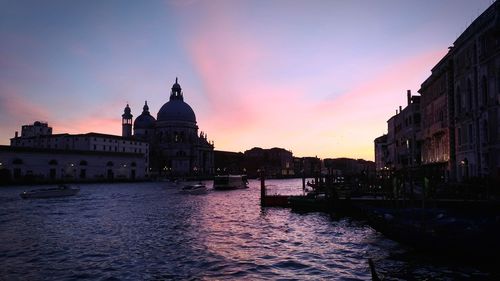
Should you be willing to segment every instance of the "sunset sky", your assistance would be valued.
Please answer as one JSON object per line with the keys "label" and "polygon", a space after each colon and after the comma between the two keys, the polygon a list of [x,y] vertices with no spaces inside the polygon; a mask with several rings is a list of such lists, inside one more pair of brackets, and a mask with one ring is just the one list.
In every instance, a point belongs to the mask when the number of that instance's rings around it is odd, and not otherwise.
{"label": "sunset sky", "polygon": [[293,151],[294,156],[317,156],[321,158],[348,157],[374,160],[373,140],[387,131],[387,121],[400,105],[405,106],[407,88],[415,94],[434,66],[468,25],[491,4],[491,0],[411,0],[247,1],[195,1],[92,1],[50,1],[0,0],[0,144],[9,144],[9,140],[21,126],[38,120],[47,121],[56,133],[79,133],[96,132],[120,135],[123,110],[128,101],[135,119],[139,115],[146,99],[153,117],[169,97],[171,87],[177,76],[184,92],[184,99],[195,111],[200,130],[206,132],[217,150],[242,151],[258,146],[263,148],[280,147]]}

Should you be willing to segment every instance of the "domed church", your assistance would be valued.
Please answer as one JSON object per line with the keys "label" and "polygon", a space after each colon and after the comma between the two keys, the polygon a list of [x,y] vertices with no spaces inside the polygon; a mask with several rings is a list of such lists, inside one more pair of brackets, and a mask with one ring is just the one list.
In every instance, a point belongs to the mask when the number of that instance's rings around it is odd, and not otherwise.
{"label": "domed church", "polygon": [[184,101],[184,95],[176,77],[176,80],[172,87],[169,100],[160,108],[156,119],[150,114],[148,105],[146,101],[143,107],[143,112],[134,120],[132,129],[132,117],[131,110],[128,104],[125,108],[122,117],[122,135],[125,137],[131,137],[140,140],[148,141],[150,145],[150,172],[164,176],[209,175],[213,174],[214,166],[214,143],[207,140],[207,135],[202,132],[198,135],[198,128],[195,114],[191,106]]}

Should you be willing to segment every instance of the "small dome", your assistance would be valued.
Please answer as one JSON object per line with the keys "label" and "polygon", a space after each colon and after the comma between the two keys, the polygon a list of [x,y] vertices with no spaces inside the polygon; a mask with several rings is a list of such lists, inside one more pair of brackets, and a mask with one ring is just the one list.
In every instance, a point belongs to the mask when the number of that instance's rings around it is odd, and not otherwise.
{"label": "small dome", "polygon": [[142,114],[136,118],[134,122],[134,128],[139,129],[155,128],[154,127],[155,121],[156,121],[154,117],[148,114]]}
{"label": "small dome", "polygon": [[154,128],[155,122],[156,121],[154,117],[150,115],[149,110],[149,108],[147,104],[147,101],[145,101],[145,105],[144,105],[142,114],[137,117],[134,122],[134,128],[137,129],[145,129]]}
{"label": "small dome", "polygon": [[131,110],[128,103],[127,104],[124,110],[124,114],[122,114],[122,117],[126,119],[130,119],[134,116],[131,114]]}
{"label": "small dome", "polygon": [[185,121],[189,122],[196,123],[196,119],[195,114],[191,107],[186,103],[182,100],[171,100],[164,104],[159,111],[157,117],[157,121]]}

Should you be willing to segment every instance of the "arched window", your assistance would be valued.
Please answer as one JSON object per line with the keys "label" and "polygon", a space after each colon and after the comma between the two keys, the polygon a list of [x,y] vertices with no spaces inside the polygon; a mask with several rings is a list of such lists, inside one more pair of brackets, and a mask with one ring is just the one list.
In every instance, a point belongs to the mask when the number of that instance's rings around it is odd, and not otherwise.
{"label": "arched window", "polygon": [[58,165],[58,164],[57,160],[53,159],[49,161],[49,165]]}
{"label": "arched window", "polygon": [[86,160],[81,160],[80,162],[80,166],[87,166],[88,164]]}
{"label": "arched window", "polygon": [[134,162],[132,162],[131,165],[132,167],[136,167],[136,163]]}
{"label": "arched window", "polygon": [[108,161],[106,165],[106,166],[111,167],[115,166],[113,165],[115,164],[111,161]]}

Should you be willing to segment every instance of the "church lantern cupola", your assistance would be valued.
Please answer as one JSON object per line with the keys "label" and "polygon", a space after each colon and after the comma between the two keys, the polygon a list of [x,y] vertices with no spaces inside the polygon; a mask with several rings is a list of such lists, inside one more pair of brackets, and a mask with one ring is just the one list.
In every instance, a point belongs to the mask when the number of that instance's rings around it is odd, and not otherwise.
{"label": "church lantern cupola", "polygon": [[127,104],[124,110],[124,114],[122,114],[122,136],[125,137],[131,137],[132,135],[132,119],[133,115],[131,114],[131,110],[129,106],[129,104]]}
{"label": "church lantern cupola", "polygon": [[179,100],[183,101],[183,95],[181,86],[178,83],[178,79],[176,76],[175,84],[173,84],[171,91],[170,100]]}

